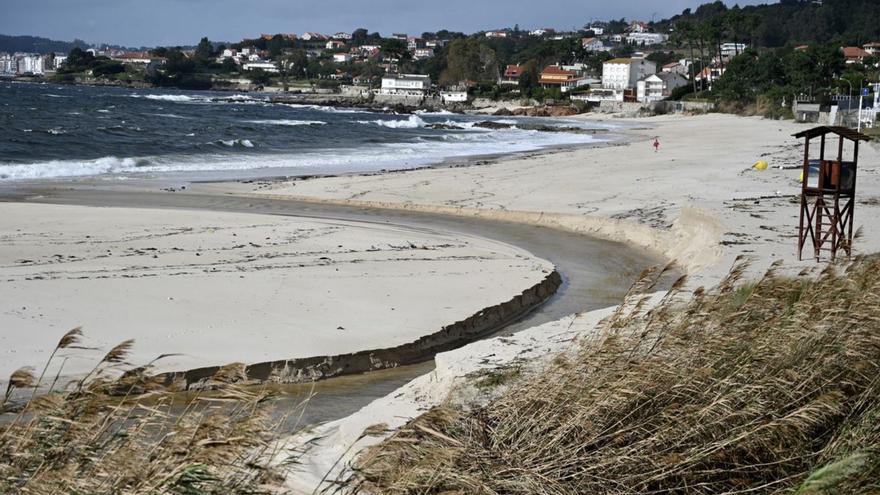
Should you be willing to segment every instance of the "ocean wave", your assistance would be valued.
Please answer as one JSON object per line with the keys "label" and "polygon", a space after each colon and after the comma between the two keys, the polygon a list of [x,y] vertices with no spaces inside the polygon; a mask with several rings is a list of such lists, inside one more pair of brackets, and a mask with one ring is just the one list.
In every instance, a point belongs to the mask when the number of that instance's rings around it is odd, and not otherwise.
{"label": "ocean wave", "polygon": [[149,162],[145,159],[131,158],[120,158],[113,156],[98,158],[99,159],[78,161],[74,160],[56,160],[38,163],[9,165],[0,165],[0,179],[13,180],[38,179],[65,177],[75,177],[127,172],[139,167],[148,166]]}
{"label": "ocean wave", "polygon": [[296,108],[306,109],[330,113],[345,114],[369,114],[374,112],[370,110],[357,108],[324,106],[320,105],[303,104],[283,103],[282,105],[289,107]]}
{"label": "ocean wave", "polygon": [[51,128],[45,131],[49,134],[52,135],[59,135],[66,134],[66,130],[59,128]]}
{"label": "ocean wave", "polygon": [[423,127],[428,124],[417,115],[411,115],[407,120],[384,120],[356,121],[360,124],[365,124],[378,125],[383,127],[399,129],[404,129],[408,128],[411,129]]}
{"label": "ocean wave", "polygon": [[166,118],[181,119],[191,119],[191,117],[188,117],[170,113],[149,113],[151,114],[146,114],[148,115]]}
{"label": "ocean wave", "polygon": [[298,126],[325,125],[327,123],[322,121],[306,120],[300,120],[280,119],[275,120],[248,120],[244,122],[255,124],[264,125]]}
{"label": "ocean wave", "polygon": [[198,99],[185,95],[161,94],[157,95],[151,94],[142,95],[138,94],[131,94],[130,97],[136,98],[140,98],[157,101],[182,102],[196,101]]}
{"label": "ocean wave", "polygon": [[455,113],[447,110],[432,111],[428,110],[420,109],[413,112],[418,115],[435,116],[440,116],[455,115]]}
{"label": "ocean wave", "polygon": [[131,158],[105,157],[93,160],[62,160],[23,164],[0,164],[0,180],[44,179],[112,174],[123,176],[148,173],[154,174],[193,173],[234,173],[238,177],[261,174],[260,170],[286,169],[293,174],[355,172],[402,169],[428,165],[445,159],[526,151],[552,146],[604,141],[594,136],[515,130],[502,130],[488,133],[479,132],[450,134],[419,140],[415,142],[375,144],[367,147],[329,148],[282,154],[252,153],[234,153],[234,147],[248,148],[256,146],[247,139],[224,140],[216,143],[221,151],[195,155],[177,155]]}
{"label": "ocean wave", "polygon": [[250,140],[246,139],[236,139],[234,140],[220,140],[219,143],[225,146],[230,147],[235,147],[236,145],[241,146],[247,148],[253,148],[254,144]]}

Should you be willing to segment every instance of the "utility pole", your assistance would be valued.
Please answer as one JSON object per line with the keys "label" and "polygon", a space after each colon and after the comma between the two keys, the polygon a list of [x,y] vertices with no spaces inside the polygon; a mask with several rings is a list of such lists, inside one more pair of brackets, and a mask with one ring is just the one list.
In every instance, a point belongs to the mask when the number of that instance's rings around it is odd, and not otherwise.
{"label": "utility pole", "polygon": [[858,112],[858,122],[857,129],[859,133],[861,131],[862,121],[862,114],[863,100],[865,95],[867,95],[869,89],[866,87],[860,89],[859,107]]}

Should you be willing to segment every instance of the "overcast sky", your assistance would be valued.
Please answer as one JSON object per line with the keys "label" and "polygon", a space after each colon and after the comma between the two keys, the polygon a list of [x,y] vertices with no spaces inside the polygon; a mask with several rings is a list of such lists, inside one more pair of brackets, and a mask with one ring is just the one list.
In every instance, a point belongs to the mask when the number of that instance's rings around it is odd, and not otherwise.
{"label": "overcast sky", "polygon": [[[565,29],[581,26],[593,19],[620,18],[650,20],[655,13],[658,19],[678,13],[689,7],[693,8],[709,0],[557,0],[546,2],[530,0],[311,0],[92,0],[1,0],[0,5],[0,34],[42,36],[60,40],[79,38],[92,43],[107,43],[134,46],[178,45],[195,44],[202,35],[214,40],[235,41],[265,33],[286,33],[351,31],[361,26],[382,33],[405,32],[413,34],[442,29],[471,32],[518,24],[523,28],[551,27]],[[773,3],[769,0],[742,0],[739,4]]]}

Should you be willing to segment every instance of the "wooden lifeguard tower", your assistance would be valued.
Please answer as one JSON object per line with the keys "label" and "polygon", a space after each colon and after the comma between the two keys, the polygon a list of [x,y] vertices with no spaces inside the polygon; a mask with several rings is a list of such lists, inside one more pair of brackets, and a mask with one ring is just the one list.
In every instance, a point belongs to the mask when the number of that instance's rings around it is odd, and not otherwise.
{"label": "wooden lifeguard tower", "polygon": [[[842,248],[847,256],[851,255],[859,142],[871,140],[867,136],[845,127],[821,126],[794,134],[795,138],[806,138],[804,154],[799,227],[798,256],[802,260],[804,246],[810,243],[813,249],[813,254],[818,262],[822,251],[828,251],[832,260],[836,258],[838,251]],[[830,133],[838,137],[836,159],[826,159],[826,142]],[[818,159],[810,159],[811,140],[816,137],[820,138]],[[844,161],[844,150],[846,142],[852,142],[852,161]]]}

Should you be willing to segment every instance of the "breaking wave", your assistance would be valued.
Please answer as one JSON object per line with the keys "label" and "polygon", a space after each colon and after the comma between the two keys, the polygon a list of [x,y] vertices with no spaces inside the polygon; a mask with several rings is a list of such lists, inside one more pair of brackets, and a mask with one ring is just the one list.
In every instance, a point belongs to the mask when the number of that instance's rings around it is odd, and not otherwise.
{"label": "breaking wave", "polygon": [[360,124],[367,124],[378,125],[383,127],[399,129],[411,129],[420,128],[426,126],[427,124],[424,120],[417,115],[411,115],[407,120],[384,120],[356,121]]}

